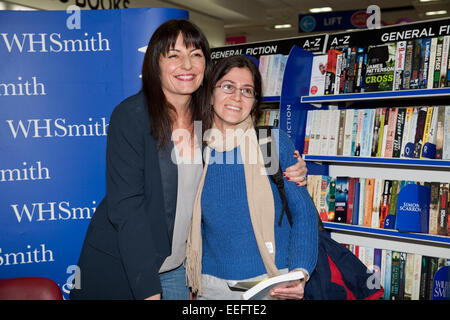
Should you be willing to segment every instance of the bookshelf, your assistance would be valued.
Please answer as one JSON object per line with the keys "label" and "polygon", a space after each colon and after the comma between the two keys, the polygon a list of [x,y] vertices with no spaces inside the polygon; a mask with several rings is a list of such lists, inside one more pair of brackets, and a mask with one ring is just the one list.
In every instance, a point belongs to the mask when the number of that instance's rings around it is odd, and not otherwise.
{"label": "bookshelf", "polygon": [[[450,182],[450,160],[410,158],[363,157],[355,156],[334,156],[311,154],[307,154],[302,156],[307,163],[309,174],[326,175],[334,177],[350,177],[392,179],[401,180]],[[406,105],[410,105],[418,102],[430,105],[439,100],[444,101],[450,94],[450,87],[393,91],[381,91],[309,96],[307,74],[296,75],[304,80],[298,83],[303,88],[296,91],[307,92],[299,96],[297,102],[291,103],[298,109],[292,118],[292,112],[286,108],[282,112],[286,116],[280,115],[282,128],[286,130],[290,125],[300,129],[293,133],[297,148],[303,151],[303,142],[306,125],[305,115],[308,110],[345,109],[351,104],[358,108],[380,108],[386,103],[397,103],[401,101],[408,101]],[[324,222],[325,227],[333,239],[341,243],[413,253],[428,256],[450,259],[450,236],[443,236],[420,233],[408,233],[390,229],[374,228],[357,225],[329,222]],[[370,31],[360,31],[353,33],[356,42],[363,43],[364,33],[367,40],[375,38],[366,35],[370,33],[383,34],[394,29]],[[425,24],[419,23],[396,28],[395,30],[412,29],[425,26]],[[309,53],[298,50],[295,55],[303,55],[305,60]],[[329,36],[329,41],[334,38],[340,38],[339,34]],[[447,23],[448,21],[440,21],[437,25]],[[288,119],[288,123],[283,123],[283,119]]]}

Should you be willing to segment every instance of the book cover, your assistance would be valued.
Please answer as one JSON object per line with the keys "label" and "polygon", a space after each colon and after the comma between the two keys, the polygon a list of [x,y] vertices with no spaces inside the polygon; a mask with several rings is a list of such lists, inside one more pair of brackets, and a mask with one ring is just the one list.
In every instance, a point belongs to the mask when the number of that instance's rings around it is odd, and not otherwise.
{"label": "book cover", "polygon": [[395,158],[399,158],[400,156],[402,142],[403,134],[405,119],[406,109],[404,108],[398,108],[398,109],[395,132],[393,146],[392,157]]}
{"label": "book cover", "polygon": [[439,199],[439,194],[440,184],[437,182],[431,182],[430,191],[430,197],[429,218],[429,228],[428,233],[431,234],[437,235],[438,233],[439,208],[440,206]]}
{"label": "book cover", "polygon": [[352,225],[358,225],[359,217],[359,209],[360,189],[360,185],[359,178],[355,178],[354,195],[353,204],[352,221]]}
{"label": "book cover", "polygon": [[437,133],[438,111],[438,107],[428,107],[432,109],[432,113],[430,125],[428,131],[428,136],[426,141],[424,141],[421,153],[421,157],[426,158],[435,159],[436,157],[436,139]]}
{"label": "book cover", "polygon": [[329,142],[330,128],[329,124],[331,113],[332,110],[320,110],[321,116],[320,132],[319,147],[320,148],[319,153],[321,155],[327,155],[328,151]]}
{"label": "book cover", "polygon": [[[261,300],[270,296],[270,291],[276,287],[280,286],[281,287],[286,286],[289,282],[304,279],[303,271],[295,271],[291,272],[277,276],[263,280],[244,292],[242,296],[243,300]],[[248,285],[244,282],[239,282],[234,285],[231,285],[231,287],[245,287]]]}
{"label": "book cover", "polygon": [[396,108],[389,108],[389,112],[388,127],[386,133],[386,144],[385,148],[384,157],[389,158],[393,157],[393,148],[395,136],[396,126],[397,121],[398,109]]}
{"label": "book cover", "polygon": [[361,143],[363,127],[364,111],[364,109],[358,109],[357,112],[358,116],[357,121],[357,127],[356,136],[354,154],[352,155],[356,156],[360,156],[361,148]]}
{"label": "book cover", "polygon": [[419,300],[420,294],[421,276],[422,256],[423,255],[418,254],[414,254],[413,257],[413,271],[412,288],[411,299],[414,300]]}
{"label": "book cover", "polygon": [[378,108],[374,110],[375,114],[374,115],[373,129],[372,138],[372,144],[371,149],[370,156],[375,157],[377,156],[379,137],[380,133],[381,121],[381,116],[382,108]]}
{"label": "book cover", "polygon": [[404,295],[403,300],[412,300],[413,291],[414,269],[414,253],[406,253],[405,277],[404,288]]}
{"label": "book cover", "polygon": [[434,107],[427,107],[427,112],[426,114],[424,127],[423,132],[422,144],[420,152],[420,158],[425,158],[423,155],[423,148],[428,141],[429,134],[431,127],[432,118],[434,109],[432,108]]}
{"label": "book cover", "polygon": [[357,178],[353,178],[351,177],[349,178],[348,179],[348,195],[347,206],[346,211],[347,209],[346,219],[346,223],[349,224],[353,224],[353,219],[352,221],[353,216],[354,198],[355,186]]}
{"label": "book cover", "polygon": [[390,295],[390,300],[398,300],[399,288],[400,266],[400,252],[398,251],[392,251],[391,268],[391,283],[390,288],[391,286]]}
{"label": "book cover", "polygon": [[351,154],[349,155],[353,156],[355,155],[356,149],[357,132],[358,128],[359,111],[357,110],[353,110],[352,132],[351,137],[351,148],[350,150]]}
{"label": "book cover", "polygon": [[337,55],[342,53],[342,51],[335,49],[330,49],[329,51],[328,49],[327,59],[327,63],[325,81],[325,95],[334,94],[335,81],[336,75],[336,71]]}
{"label": "book cover", "polygon": [[328,135],[328,149],[325,154],[326,155],[332,156],[337,155],[338,139],[339,132],[339,128],[340,110],[336,109],[334,110],[329,110],[328,127],[329,128]]}
{"label": "book cover", "polygon": [[440,79],[440,75],[442,60],[442,54],[444,37],[440,35],[437,39],[436,50],[435,61],[434,65],[433,78],[433,88],[439,88]]}
{"label": "book cover", "polygon": [[365,82],[366,70],[367,60],[368,56],[365,47],[358,47],[356,51],[356,68],[355,85],[354,92],[357,93],[361,92],[365,92]]}
{"label": "book cover", "polygon": [[433,88],[434,76],[434,68],[436,56],[437,42],[437,37],[433,37],[435,38],[431,38],[430,53],[429,63],[428,70],[427,84],[426,88],[428,89],[432,89]]}
{"label": "book cover", "polygon": [[328,176],[323,175],[321,181],[320,203],[319,208],[319,214],[323,222],[324,221],[328,221],[328,213],[329,211],[327,198],[329,190],[331,178]]}
{"label": "book cover", "polygon": [[423,144],[423,135],[425,126],[425,122],[427,114],[427,107],[420,107],[418,111],[416,129],[415,134],[414,145],[413,158],[419,158],[420,156],[421,149]]}
{"label": "book cover", "polygon": [[335,206],[335,222],[346,223],[347,210],[348,192],[348,177],[336,177]]}
{"label": "book cover", "polygon": [[422,39],[416,39],[412,41],[414,46],[413,53],[411,63],[411,71],[409,89],[419,89],[419,84],[420,80],[419,78],[420,68],[422,61],[421,62],[422,54]]}
{"label": "book cover", "polygon": [[336,188],[336,179],[332,177],[329,184],[329,189],[327,193],[328,195],[327,199],[328,205],[328,218],[327,216],[328,221],[333,222],[335,221],[335,216]]}
{"label": "book cover", "polygon": [[366,178],[365,192],[364,203],[364,226],[371,227],[372,221],[372,213],[373,205],[374,189],[375,179],[373,178]]}
{"label": "book cover", "polygon": [[419,75],[419,88],[422,89],[427,89],[428,73],[429,68],[430,60],[431,38],[424,38],[426,39],[422,39],[422,48],[421,63]]}
{"label": "book cover", "polygon": [[308,154],[309,145],[310,141],[311,131],[312,124],[311,126],[313,114],[313,110],[308,110],[307,113],[307,118],[306,122],[305,131],[304,145],[303,154]]}
{"label": "book cover", "polygon": [[443,149],[443,154],[442,159],[446,160],[450,160],[450,106],[445,106],[444,128]]}
{"label": "book cover", "polygon": [[355,110],[353,109],[346,109],[345,111],[345,115],[344,136],[344,144],[342,148],[342,155],[345,156],[351,156],[352,148],[352,140],[353,120],[353,115]]}
{"label": "book cover", "polygon": [[439,235],[447,236],[448,234],[448,221],[449,211],[448,207],[449,199],[449,183],[440,183],[439,194],[439,210],[438,214],[437,233]]}
{"label": "book cover", "polygon": [[356,47],[352,47],[349,55],[347,58],[347,68],[345,84],[344,92],[347,93],[353,93],[355,88],[356,67],[356,52],[357,48]]}
{"label": "book cover", "polygon": [[[401,188],[397,196],[396,215],[396,228],[400,231],[424,233],[428,233],[429,227],[429,218],[431,209],[430,204],[430,191],[428,187],[416,184],[407,184]],[[439,193],[439,183],[437,186]]]}
{"label": "book cover", "polygon": [[381,148],[381,157],[385,157],[386,144],[387,140],[389,124],[389,114],[390,108],[385,108],[385,115],[383,128],[383,132]]}
{"label": "book cover", "polygon": [[405,63],[406,45],[406,41],[398,41],[396,45],[396,51],[395,62],[394,75],[393,90],[397,91],[399,90],[403,90],[404,88],[403,79],[404,75]]}
{"label": "book cover", "polygon": [[337,155],[343,155],[344,134],[345,130],[345,122],[346,110],[342,109],[343,110],[339,110],[339,120],[337,146]]}
{"label": "book cover", "polygon": [[389,209],[389,203],[391,192],[392,185],[392,181],[386,179],[383,184],[383,188],[382,195],[380,213],[380,220],[379,225],[380,223],[380,228],[384,228],[384,222],[387,216]]}
{"label": "book cover", "polygon": [[393,87],[395,60],[396,43],[386,43],[386,44],[368,47],[367,62],[365,81],[365,92],[378,91],[391,91]]}
{"label": "book cover", "polygon": [[309,95],[312,96],[323,95],[325,91],[326,68],[328,55],[324,54],[325,55],[314,55],[313,57],[311,73],[310,82]]}
{"label": "book cover", "polygon": [[364,210],[365,198],[365,194],[366,178],[361,178],[363,177],[359,178],[360,182],[359,185],[360,189],[358,207],[358,221],[357,225],[359,225],[363,226],[364,224]]}
{"label": "book cover", "polygon": [[381,108],[380,123],[380,125],[378,137],[377,150],[376,156],[378,157],[382,157],[383,141],[385,135],[385,131],[384,131],[386,120],[386,114],[387,108]]}
{"label": "book cover", "polygon": [[373,200],[372,211],[372,216],[371,227],[374,228],[379,228],[380,226],[380,208],[382,199],[383,183],[383,179],[377,178],[375,179],[374,188]]}
{"label": "book cover", "polygon": [[408,141],[409,143],[409,137],[411,129],[411,124],[413,111],[413,107],[407,107],[405,110],[405,119],[404,123],[402,140],[401,147],[400,158],[405,158],[405,147],[407,143]]}
{"label": "book cover", "polygon": [[390,300],[391,286],[391,282],[392,276],[391,272],[392,268],[392,250],[386,249],[385,252],[386,257],[385,258],[385,271],[384,292],[384,300]]}
{"label": "book cover", "polygon": [[406,46],[405,60],[404,77],[403,76],[404,89],[410,89],[410,82],[412,70],[412,65],[414,53],[414,40],[408,40]]}
{"label": "book cover", "polygon": [[444,130],[445,114],[445,106],[437,106],[437,111],[438,117],[437,115],[436,136],[436,159],[442,159],[443,153]]}
{"label": "book cover", "polygon": [[448,63],[448,59],[450,36],[446,35],[443,40],[442,51],[441,68],[439,78],[439,87],[441,88],[446,86],[447,84],[447,77]]}

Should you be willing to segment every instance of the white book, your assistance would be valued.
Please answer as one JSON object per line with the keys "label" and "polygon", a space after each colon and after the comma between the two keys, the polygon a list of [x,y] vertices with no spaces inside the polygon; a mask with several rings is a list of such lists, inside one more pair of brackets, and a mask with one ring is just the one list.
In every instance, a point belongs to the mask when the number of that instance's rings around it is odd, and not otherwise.
{"label": "white book", "polygon": [[353,121],[354,113],[355,109],[348,109],[344,111],[346,112],[345,119],[344,140],[343,149],[343,156],[351,156],[352,138]]}
{"label": "white book", "polygon": [[284,77],[284,73],[287,61],[288,56],[282,55],[280,55],[280,71],[279,69],[277,84],[276,89],[275,96],[281,96],[282,86]]}
{"label": "white book", "polygon": [[405,64],[406,48],[406,41],[398,41],[396,47],[395,66],[394,71],[393,90],[396,91],[401,90],[399,89],[404,88],[404,84],[402,83]]}
{"label": "white book", "polygon": [[380,209],[381,205],[383,188],[384,184],[384,180],[380,178],[376,178],[375,180],[374,189],[373,201],[372,212],[372,216],[371,227],[374,228],[379,228],[380,226]]}
{"label": "white book", "polygon": [[313,58],[312,65],[310,82],[309,95],[312,96],[323,95],[325,90],[325,85],[326,69],[328,54],[322,55],[315,55]]}
{"label": "white book", "polygon": [[332,156],[337,155],[337,149],[339,130],[339,126],[340,110],[336,109],[337,110],[329,110],[329,125],[328,146],[328,151],[326,155]]}
{"label": "white book", "polygon": [[432,119],[431,122],[428,137],[428,142],[432,144],[436,144],[436,133],[437,127],[438,111],[438,107],[434,106],[436,107],[432,107],[433,109]]}
{"label": "white book", "polygon": [[294,271],[274,277],[262,280],[256,284],[253,282],[237,282],[234,284],[230,281],[228,281],[228,286],[236,288],[247,288],[250,284],[251,288],[244,292],[242,296],[243,300],[261,300],[265,298],[270,297],[270,291],[276,287],[283,287],[289,284],[289,282],[304,279],[304,275],[302,271]]}
{"label": "white book", "polygon": [[320,137],[319,154],[322,155],[327,155],[328,150],[329,136],[329,128],[330,130],[329,123],[329,119],[331,110],[321,110],[321,120],[320,133]]}
{"label": "white book", "polygon": [[280,54],[276,54],[272,57],[273,61],[271,69],[269,72],[269,86],[267,94],[267,96],[276,96],[277,87],[279,76],[280,67],[281,59]]}
{"label": "white book", "polygon": [[437,44],[437,37],[435,37],[431,39],[430,51],[430,55],[428,71],[427,85],[427,89],[431,89],[433,88],[434,74],[435,63]]}
{"label": "white book", "polygon": [[322,110],[314,110],[313,112],[311,128],[310,140],[310,144],[308,154],[315,155],[319,155],[320,151],[320,136],[321,120]]}
{"label": "white book", "polygon": [[444,131],[443,152],[443,157],[441,157],[445,160],[450,160],[450,106],[446,106],[445,108],[445,112]]}

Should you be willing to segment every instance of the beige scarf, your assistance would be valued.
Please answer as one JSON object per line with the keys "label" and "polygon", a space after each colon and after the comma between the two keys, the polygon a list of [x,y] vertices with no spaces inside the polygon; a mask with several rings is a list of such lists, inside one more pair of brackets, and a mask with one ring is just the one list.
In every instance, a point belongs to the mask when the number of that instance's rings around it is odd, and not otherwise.
{"label": "beige scarf", "polygon": [[[264,167],[264,162],[251,117],[249,116],[246,120],[239,124],[233,132],[226,132],[225,138],[215,126],[204,135],[207,143],[204,169],[197,192],[194,205],[191,228],[187,244],[187,263],[186,267],[188,280],[193,291],[202,294],[201,274],[202,262],[201,211],[201,196],[205,178],[210,160],[211,148],[219,152],[226,152],[240,146],[242,160],[244,164],[244,170],[248,203],[251,220],[259,251],[268,275],[272,277],[280,274],[275,264],[274,207],[273,195],[269,180]],[[226,214],[221,211],[216,214]]]}

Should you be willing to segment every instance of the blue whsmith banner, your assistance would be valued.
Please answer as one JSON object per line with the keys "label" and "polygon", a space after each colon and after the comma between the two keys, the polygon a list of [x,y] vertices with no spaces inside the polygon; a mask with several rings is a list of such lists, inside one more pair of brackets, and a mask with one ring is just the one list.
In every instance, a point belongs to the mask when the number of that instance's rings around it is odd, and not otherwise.
{"label": "blue whsmith banner", "polygon": [[105,160],[106,138],[110,113],[120,101],[139,90],[141,68],[146,46],[153,31],[163,22],[172,18],[188,18],[188,11],[173,9],[125,9],[85,11],[72,12],[58,11],[0,11],[0,278],[31,276],[49,277],[58,283],[67,299],[68,283],[75,274],[77,262],[87,227],[96,207],[105,194]]}

